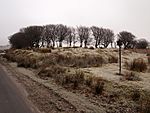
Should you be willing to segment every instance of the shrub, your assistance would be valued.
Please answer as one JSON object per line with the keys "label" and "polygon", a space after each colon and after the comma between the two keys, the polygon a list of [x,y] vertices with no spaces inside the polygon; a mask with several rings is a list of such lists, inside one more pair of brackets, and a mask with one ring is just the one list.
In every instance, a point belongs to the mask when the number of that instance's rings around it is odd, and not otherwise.
{"label": "shrub", "polygon": [[134,61],[129,62],[125,62],[125,67],[130,70],[141,72],[143,72],[147,70],[147,65],[145,61],[141,58],[137,58],[137,59],[132,60]]}

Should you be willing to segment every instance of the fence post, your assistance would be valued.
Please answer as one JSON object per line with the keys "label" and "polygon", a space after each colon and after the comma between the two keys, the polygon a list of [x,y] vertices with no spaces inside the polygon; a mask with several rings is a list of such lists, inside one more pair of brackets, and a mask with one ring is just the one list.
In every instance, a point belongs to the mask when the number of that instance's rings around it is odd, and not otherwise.
{"label": "fence post", "polygon": [[120,39],[117,41],[117,45],[119,46],[119,75],[121,75],[121,49],[122,43]]}

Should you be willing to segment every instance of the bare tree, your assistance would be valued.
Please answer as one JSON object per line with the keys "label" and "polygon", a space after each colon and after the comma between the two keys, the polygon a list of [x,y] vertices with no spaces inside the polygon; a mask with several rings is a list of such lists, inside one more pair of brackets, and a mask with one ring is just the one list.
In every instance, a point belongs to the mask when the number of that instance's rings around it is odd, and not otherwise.
{"label": "bare tree", "polygon": [[100,45],[101,42],[103,38],[104,33],[103,30],[104,32],[103,28],[95,27],[97,26],[93,26],[91,27],[92,33],[96,42],[95,43],[95,48],[99,47],[97,46]]}
{"label": "bare tree", "polygon": [[131,33],[126,31],[123,31],[119,33],[118,36],[120,40],[121,40],[123,44],[125,49],[127,49],[132,48],[135,40],[135,36]]}
{"label": "bare tree", "polygon": [[59,24],[56,26],[56,32],[57,30],[56,35],[59,42],[59,47],[62,47],[62,43],[65,38],[69,36],[70,32],[69,28],[65,25]]}
{"label": "bare tree", "polygon": [[77,41],[76,36],[76,32],[75,28],[71,27],[70,27],[68,31],[68,35],[67,40],[68,41],[70,48],[72,46],[72,42],[74,47],[75,45],[75,44]]}
{"label": "bare tree", "polygon": [[76,29],[75,28],[71,28],[72,34],[72,39],[74,48],[77,41],[77,39],[76,34],[77,36]]}
{"label": "bare tree", "polygon": [[46,35],[48,43],[48,44],[52,43],[52,45],[50,46],[55,47],[55,43],[57,38],[57,26],[53,24],[49,24],[51,25],[47,25],[46,28]]}
{"label": "bare tree", "polygon": [[103,29],[103,34],[102,43],[101,44],[105,47],[103,48],[107,48],[110,43],[113,43],[114,39],[114,34],[112,30],[108,29]]}
{"label": "bare tree", "polygon": [[80,47],[82,47],[83,41],[86,48],[87,46],[88,41],[90,34],[90,29],[88,27],[80,26],[81,27],[77,27],[77,29],[79,37],[80,43]]}
{"label": "bare tree", "polygon": [[93,26],[91,28],[94,38],[96,42],[95,43],[95,47],[96,49],[98,45],[99,33],[99,27]]}
{"label": "bare tree", "polygon": [[74,36],[73,31],[74,28],[70,27],[68,27],[68,35],[65,39],[67,42],[67,46],[68,44],[71,48],[73,40]]}
{"label": "bare tree", "polygon": [[43,30],[41,34],[41,39],[40,37],[41,41],[40,39],[41,45],[41,47],[44,47],[44,44],[46,41],[45,37],[46,33],[46,26],[43,26]]}

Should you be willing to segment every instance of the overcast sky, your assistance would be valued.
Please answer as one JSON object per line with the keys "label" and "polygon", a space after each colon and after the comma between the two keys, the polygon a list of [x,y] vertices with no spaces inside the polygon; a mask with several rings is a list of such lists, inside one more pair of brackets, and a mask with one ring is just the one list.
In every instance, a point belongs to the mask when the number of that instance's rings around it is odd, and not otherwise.
{"label": "overcast sky", "polygon": [[8,36],[16,32],[21,28],[30,25],[34,25],[57,24],[65,24],[69,26],[83,25],[90,26],[95,25],[101,27],[105,27],[114,30],[115,34],[116,34],[121,31],[124,30],[131,32],[136,36],[140,38],[145,38],[149,40],[150,42],[150,0],[0,0],[0,45],[3,45],[8,44]]}

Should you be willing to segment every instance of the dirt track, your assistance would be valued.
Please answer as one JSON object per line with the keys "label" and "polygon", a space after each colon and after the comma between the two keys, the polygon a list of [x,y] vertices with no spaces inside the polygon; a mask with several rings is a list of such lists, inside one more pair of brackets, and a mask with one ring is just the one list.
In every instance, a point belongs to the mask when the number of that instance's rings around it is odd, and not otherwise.
{"label": "dirt track", "polygon": [[0,113],[37,113],[32,111],[30,105],[31,107],[30,103],[27,102],[25,95],[22,94],[22,93],[13,81],[9,78],[8,73],[6,73],[3,69],[1,64],[0,67]]}

